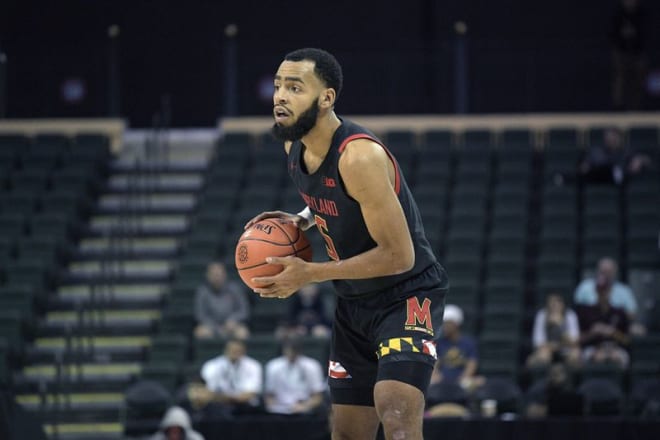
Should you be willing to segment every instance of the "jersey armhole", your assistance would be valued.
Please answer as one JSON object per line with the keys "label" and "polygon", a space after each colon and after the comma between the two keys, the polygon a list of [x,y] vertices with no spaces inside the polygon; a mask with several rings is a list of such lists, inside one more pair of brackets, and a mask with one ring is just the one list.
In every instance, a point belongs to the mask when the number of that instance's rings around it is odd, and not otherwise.
{"label": "jersey armhole", "polygon": [[[345,139],[340,145],[338,151],[340,156],[348,144],[352,141],[359,139],[366,139],[371,141],[381,146],[384,150],[388,156],[394,167],[395,177],[394,189],[397,196],[399,195],[401,182],[400,170],[397,162],[392,154],[385,145],[384,146],[381,142],[366,134],[362,134],[358,133],[350,136]],[[341,179],[341,176],[338,169],[338,174]]]}

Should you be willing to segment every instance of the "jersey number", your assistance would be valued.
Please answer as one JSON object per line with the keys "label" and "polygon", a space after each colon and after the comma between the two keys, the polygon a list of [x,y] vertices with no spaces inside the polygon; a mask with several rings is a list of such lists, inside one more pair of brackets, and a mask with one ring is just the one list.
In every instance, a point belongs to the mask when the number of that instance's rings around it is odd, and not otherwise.
{"label": "jersey number", "polygon": [[334,243],[332,239],[329,235],[326,221],[321,217],[315,214],[315,222],[320,233],[325,241],[327,254],[331,259],[335,261],[339,261],[339,256],[336,250]]}

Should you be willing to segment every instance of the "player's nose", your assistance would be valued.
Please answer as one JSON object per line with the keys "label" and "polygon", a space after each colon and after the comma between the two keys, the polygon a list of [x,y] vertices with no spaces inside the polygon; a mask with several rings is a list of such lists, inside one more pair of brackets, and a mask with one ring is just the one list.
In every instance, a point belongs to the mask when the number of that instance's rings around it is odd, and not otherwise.
{"label": "player's nose", "polygon": [[279,89],[274,92],[273,96],[273,100],[274,104],[282,104],[286,103],[286,96],[282,89]]}

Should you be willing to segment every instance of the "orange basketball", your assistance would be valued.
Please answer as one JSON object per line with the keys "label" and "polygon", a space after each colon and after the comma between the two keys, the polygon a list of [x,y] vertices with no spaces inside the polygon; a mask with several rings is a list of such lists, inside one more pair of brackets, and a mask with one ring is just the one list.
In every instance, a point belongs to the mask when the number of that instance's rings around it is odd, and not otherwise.
{"label": "orange basketball", "polygon": [[251,288],[260,287],[251,282],[252,277],[269,276],[279,273],[282,269],[282,265],[269,264],[265,261],[267,257],[273,257],[296,256],[310,262],[312,258],[312,248],[310,243],[302,230],[295,225],[276,218],[269,218],[258,222],[243,232],[238,241],[235,252],[235,263],[239,274],[244,283]]}

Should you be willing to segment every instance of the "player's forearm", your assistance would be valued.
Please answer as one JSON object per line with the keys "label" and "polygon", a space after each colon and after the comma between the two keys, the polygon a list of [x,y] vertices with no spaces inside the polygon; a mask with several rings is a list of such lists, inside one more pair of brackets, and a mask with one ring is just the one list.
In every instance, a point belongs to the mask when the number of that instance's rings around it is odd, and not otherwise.
{"label": "player's forearm", "polygon": [[414,264],[415,258],[413,249],[407,250],[397,250],[380,246],[376,246],[375,248],[345,260],[309,263],[310,277],[312,282],[320,282],[338,279],[366,279],[399,274],[410,270]]}

